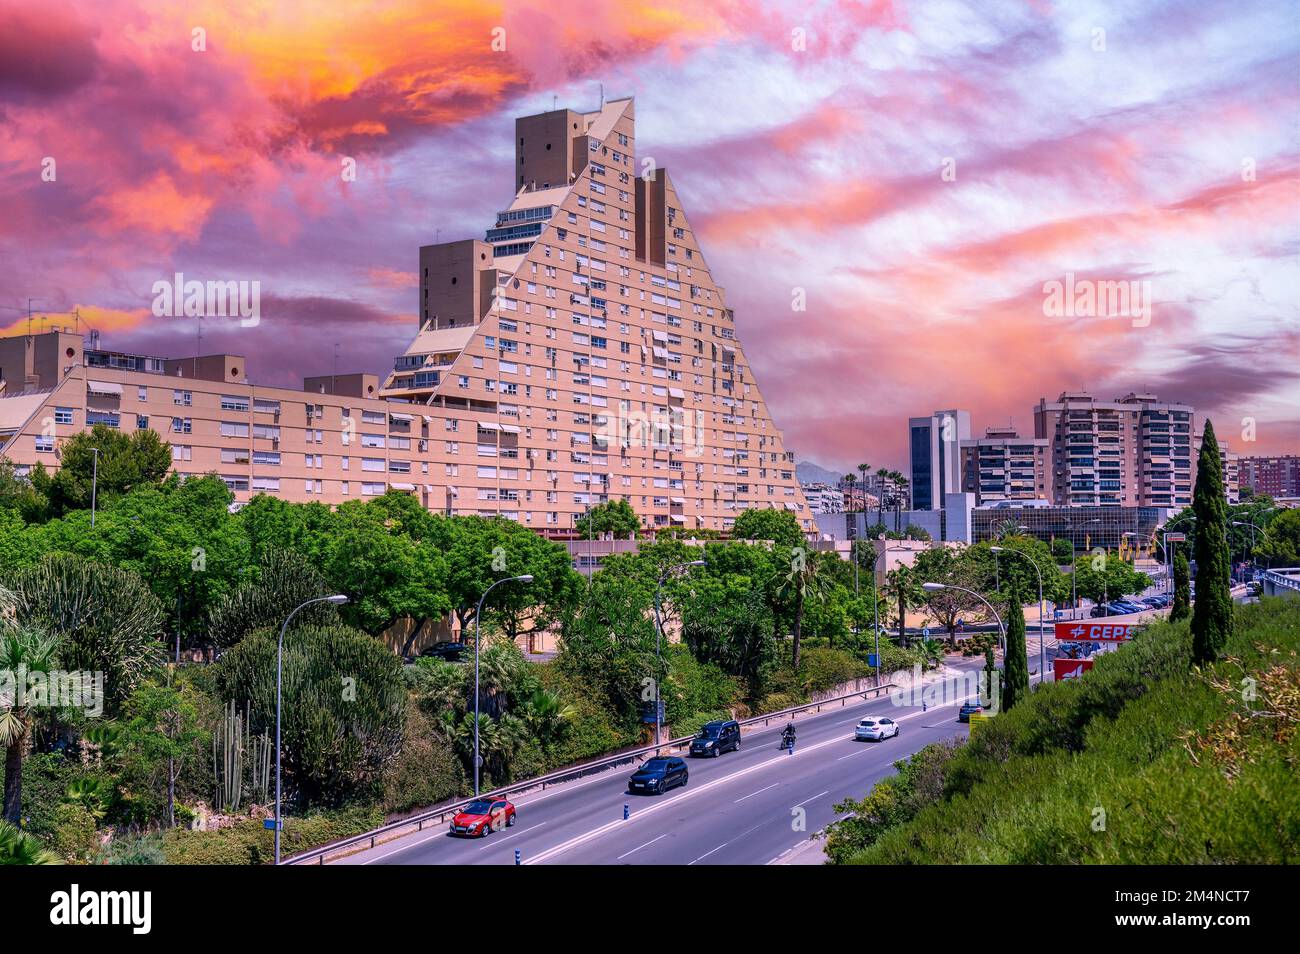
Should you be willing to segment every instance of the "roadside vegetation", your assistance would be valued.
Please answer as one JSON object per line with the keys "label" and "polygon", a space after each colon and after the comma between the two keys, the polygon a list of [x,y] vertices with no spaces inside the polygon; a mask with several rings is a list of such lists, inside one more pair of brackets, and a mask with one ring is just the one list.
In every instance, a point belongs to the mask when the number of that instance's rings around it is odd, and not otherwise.
{"label": "roadside vegetation", "polygon": [[[284,639],[283,767],[287,853],[370,829],[388,817],[463,796],[470,788],[474,698],[473,666],[413,656],[421,625],[453,617],[468,639],[481,627],[481,737],[485,789],[645,743],[650,732],[647,707],[657,680],[672,734],[690,734],[706,721],[793,706],[872,672],[871,601],[884,622],[892,605],[861,570],[855,595],[852,565],[830,554],[808,552],[792,514],[767,511],[739,515],[746,543],[684,538],[680,531],[644,536],[639,554],[615,557],[590,580],[577,575],[564,548],[508,520],[434,515],[400,492],[330,508],[260,496],[232,514],[232,495],[215,475],[181,481],[166,474],[165,445],[100,428],[67,441],[62,472],[19,477],[0,459],[0,669],[103,672],[101,710],[0,699],[0,748],[5,752],[3,856],[8,860],[124,864],[265,862],[272,846],[261,820],[273,813],[274,658],[280,624],[303,601],[332,593],[348,594],[346,606],[315,605],[299,613]],[[901,647],[885,637],[880,647],[885,672],[936,662],[933,646]],[[592,514],[592,532],[621,532],[639,521],[630,507],[612,506]],[[544,660],[524,655],[521,638],[536,629],[561,636],[559,655]],[[530,573],[533,583],[500,586],[476,621],[477,598],[496,579]],[[102,447],[93,526],[89,505],[90,443]],[[661,577],[662,641],[651,607]],[[703,557],[704,567],[672,569]],[[798,667],[791,633],[800,632]]]}

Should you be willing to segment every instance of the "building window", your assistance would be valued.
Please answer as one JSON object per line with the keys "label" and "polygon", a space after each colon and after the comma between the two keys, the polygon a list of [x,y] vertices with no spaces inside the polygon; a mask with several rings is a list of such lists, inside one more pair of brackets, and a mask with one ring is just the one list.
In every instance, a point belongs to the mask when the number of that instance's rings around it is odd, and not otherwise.
{"label": "building window", "polygon": [[54,418],[56,424],[65,425],[69,425],[73,424],[73,409],[64,407],[56,407]]}
{"label": "building window", "polygon": [[48,436],[38,435],[34,437],[35,451],[47,453],[54,451],[55,440],[53,436]]}

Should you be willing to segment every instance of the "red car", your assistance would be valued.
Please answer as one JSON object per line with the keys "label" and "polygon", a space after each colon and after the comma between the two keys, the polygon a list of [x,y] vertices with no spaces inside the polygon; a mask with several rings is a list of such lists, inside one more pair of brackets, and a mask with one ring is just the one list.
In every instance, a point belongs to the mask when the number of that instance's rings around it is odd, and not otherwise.
{"label": "red car", "polygon": [[478,799],[469,803],[454,816],[449,827],[449,834],[470,837],[484,837],[492,832],[515,824],[516,810],[513,804],[505,800]]}

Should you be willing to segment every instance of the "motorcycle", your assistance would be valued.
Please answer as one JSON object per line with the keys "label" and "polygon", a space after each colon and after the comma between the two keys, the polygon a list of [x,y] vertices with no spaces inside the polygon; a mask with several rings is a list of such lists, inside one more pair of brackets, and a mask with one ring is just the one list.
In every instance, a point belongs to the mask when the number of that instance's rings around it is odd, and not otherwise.
{"label": "motorcycle", "polygon": [[793,752],[795,741],[795,734],[787,730],[783,732],[780,745],[778,750],[784,750],[788,749]]}

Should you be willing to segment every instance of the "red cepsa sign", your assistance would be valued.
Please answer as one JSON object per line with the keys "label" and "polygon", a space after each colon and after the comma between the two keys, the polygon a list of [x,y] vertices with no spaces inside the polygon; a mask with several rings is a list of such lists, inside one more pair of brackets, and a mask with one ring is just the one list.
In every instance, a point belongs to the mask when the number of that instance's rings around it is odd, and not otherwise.
{"label": "red cepsa sign", "polygon": [[1054,663],[1054,677],[1056,681],[1080,678],[1087,671],[1093,668],[1093,660],[1086,659],[1055,658]]}
{"label": "red cepsa sign", "polygon": [[1135,624],[1125,624],[1098,622],[1076,621],[1072,622],[1056,622],[1055,627],[1055,635],[1058,641],[1071,642],[1118,642],[1132,639],[1139,626]]}

